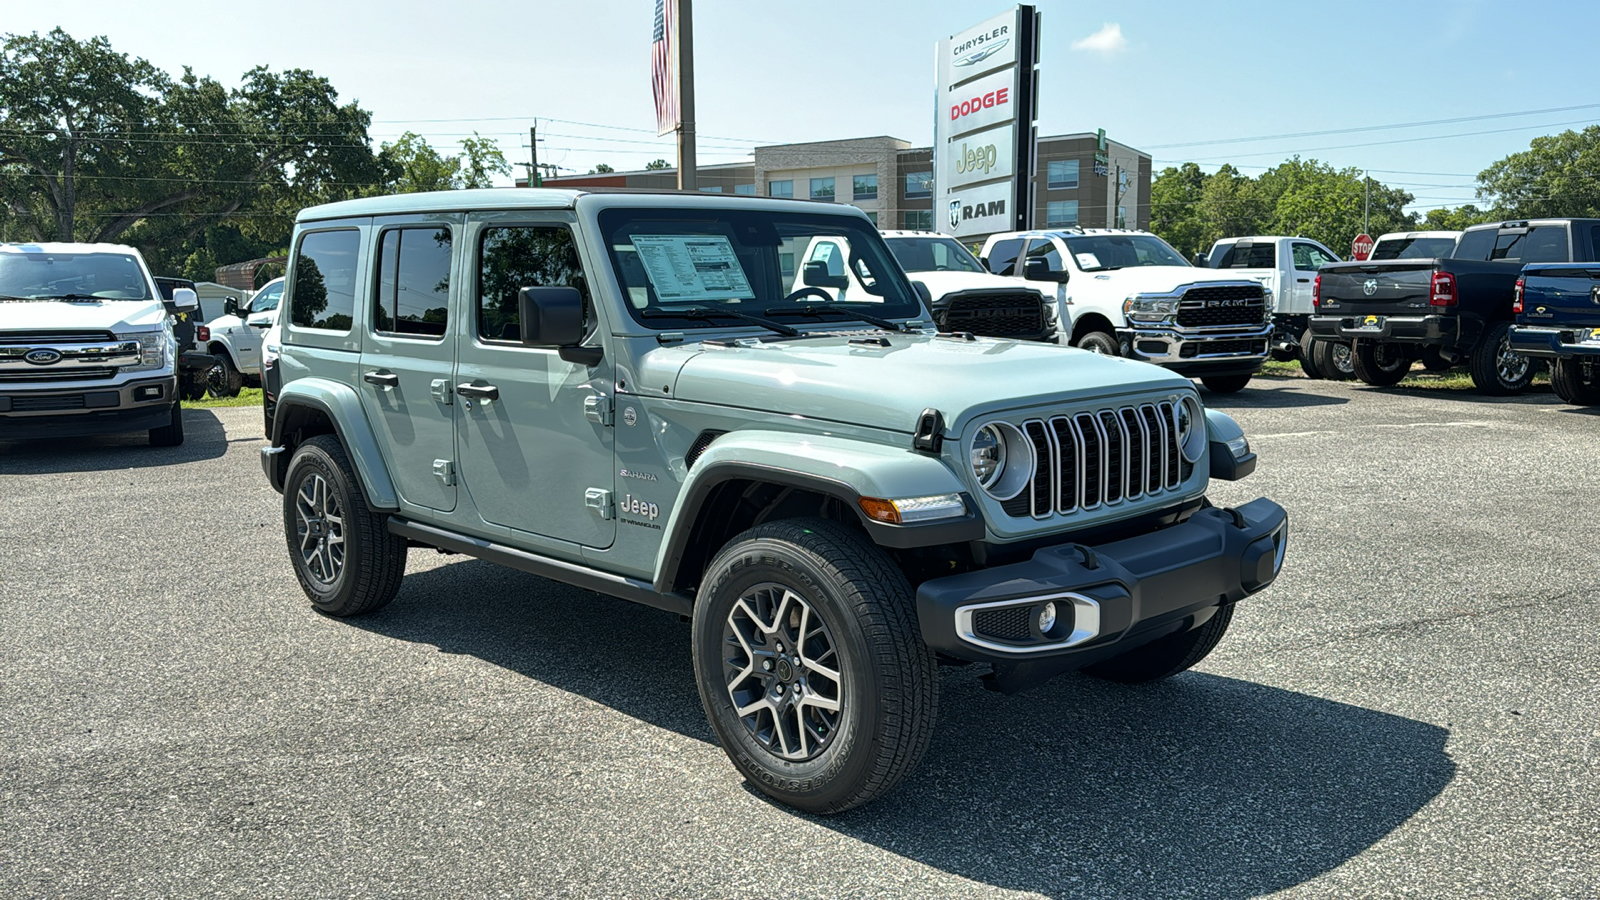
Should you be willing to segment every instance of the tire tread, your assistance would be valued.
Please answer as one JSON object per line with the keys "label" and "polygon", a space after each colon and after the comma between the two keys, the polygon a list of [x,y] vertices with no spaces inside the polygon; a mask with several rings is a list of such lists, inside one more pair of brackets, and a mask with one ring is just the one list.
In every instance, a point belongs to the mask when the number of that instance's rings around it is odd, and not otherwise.
{"label": "tire tread", "polygon": [[292,559],[297,577],[304,591],[320,611],[338,617],[351,617],[375,611],[391,602],[399,589],[405,573],[407,546],[405,540],[387,532],[387,516],[373,512],[366,504],[359,480],[340,441],[334,435],[317,435],[301,444],[291,462],[285,484],[285,518],[286,540],[290,540],[288,521],[295,494],[296,471],[301,463],[301,454],[310,451],[325,455],[344,486],[347,527],[358,531],[358,546],[364,559],[352,559],[347,551],[345,576],[354,579],[353,587],[343,601],[335,603],[320,601],[297,560]]}

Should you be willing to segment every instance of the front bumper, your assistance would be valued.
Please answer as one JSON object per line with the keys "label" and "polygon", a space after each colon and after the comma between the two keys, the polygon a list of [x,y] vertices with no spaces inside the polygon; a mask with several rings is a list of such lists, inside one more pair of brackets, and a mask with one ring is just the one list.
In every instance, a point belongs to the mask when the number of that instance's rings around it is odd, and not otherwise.
{"label": "front bumper", "polygon": [[1185,375],[1257,373],[1267,358],[1273,327],[1269,322],[1253,328],[1187,329],[1169,324],[1135,324],[1118,330],[1119,342],[1128,358],[1160,365]]}
{"label": "front bumper", "polygon": [[1600,329],[1586,327],[1576,328],[1556,328],[1536,326],[1514,325],[1509,330],[1509,341],[1511,349],[1525,355],[1548,358],[1600,358]]}
{"label": "front bumper", "polygon": [[1349,316],[1314,316],[1310,321],[1310,329],[1314,337],[1349,341],[1359,339],[1403,343],[1417,343],[1453,347],[1459,344],[1462,336],[1460,317],[1431,315],[1424,316],[1353,315]]}
{"label": "front bumper", "polygon": [[177,399],[177,376],[167,375],[131,381],[117,386],[17,391],[0,390],[0,440],[16,440],[67,437],[134,432],[169,425],[172,405]]}
{"label": "front bumper", "polygon": [[[1287,545],[1287,514],[1279,505],[1262,497],[1231,511],[1210,507],[1200,510],[1182,524],[1089,548],[1073,543],[1036,550],[1031,560],[927,581],[917,589],[917,607],[924,641],[937,652],[960,659],[1008,665],[1042,662],[1053,673],[1078,668],[1203,621],[1212,608],[1241,599],[1270,585],[1281,569]],[[1039,630],[1039,615],[1045,603],[1055,603],[1056,624],[1047,634]]]}

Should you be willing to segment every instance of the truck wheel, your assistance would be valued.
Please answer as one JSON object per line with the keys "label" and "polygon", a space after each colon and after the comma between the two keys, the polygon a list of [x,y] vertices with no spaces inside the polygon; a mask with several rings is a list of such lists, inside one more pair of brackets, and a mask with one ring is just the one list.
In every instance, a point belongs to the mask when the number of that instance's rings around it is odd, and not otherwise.
{"label": "truck wheel", "polygon": [[1315,358],[1315,348],[1316,342],[1308,328],[1300,337],[1298,358],[1304,373],[1309,379],[1321,379],[1326,377]]}
{"label": "truck wheel", "polygon": [[1202,376],[1200,380],[1205,387],[1210,391],[1221,394],[1229,394],[1236,393],[1244,389],[1252,379],[1251,373],[1241,375],[1211,376]]}
{"label": "truck wheel", "polygon": [[1113,356],[1118,356],[1118,346],[1114,337],[1102,331],[1087,331],[1074,342],[1073,346],[1099,354]]}
{"label": "truck wheel", "polygon": [[1564,402],[1575,405],[1593,406],[1600,405],[1600,367],[1591,366],[1586,376],[1583,364],[1579,359],[1555,359],[1551,364],[1551,378],[1552,386],[1556,393]]}
{"label": "truck wheel", "polygon": [[1535,373],[1535,367],[1532,359],[1511,349],[1509,341],[1510,323],[1502,321],[1494,324],[1487,329],[1470,353],[1469,367],[1473,383],[1481,393],[1498,396],[1519,393],[1530,387]]}
{"label": "truck wheel", "polygon": [[174,402],[171,407],[170,417],[168,425],[148,430],[148,438],[150,445],[163,447],[178,446],[184,442],[184,433],[181,402]]}
{"label": "truck wheel", "polygon": [[1199,628],[1161,638],[1083,669],[1083,673],[1102,679],[1127,684],[1147,683],[1167,678],[1189,669],[1207,656],[1217,645],[1225,634],[1231,621],[1234,604],[1224,604]]}
{"label": "truck wheel", "polygon": [[387,517],[367,508],[358,480],[337,437],[319,434],[298,446],[290,462],[283,497],[284,530],[288,547],[301,588],[320,612],[345,618],[379,609],[391,601],[399,589],[406,564],[406,541],[386,531]]}
{"label": "truck wheel", "polygon": [[195,401],[203,399],[207,393],[208,370],[191,369],[183,372],[179,381],[180,396],[182,400]]}
{"label": "truck wheel", "polygon": [[1403,348],[1396,344],[1369,340],[1357,340],[1353,342],[1352,355],[1353,373],[1364,383],[1374,386],[1388,386],[1396,384],[1407,375],[1411,366],[1411,360]]}
{"label": "truck wheel", "polygon": [[728,543],[708,566],[694,613],[692,628],[695,675],[708,720],[732,762],[753,786],[780,802],[814,813],[836,813],[867,803],[892,788],[915,768],[929,745],[936,717],[938,681],[934,657],[920,637],[911,585],[885,553],[860,533],[821,518],[771,522],[746,531]]}
{"label": "truck wheel", "polygon": [[1326,379],[1338,381],[1347,381],[1355,377],[1353,353],[1350,344],[1340,342],[1319,340],[1313,344],[1313,360]]}
{"label": "truck wheel", "polygon": [[224,352],[212,355],[216,362],[207,373],[207,387],[212,396],[219,398],[229,398],[238,396],[243,386],[243,376]]}

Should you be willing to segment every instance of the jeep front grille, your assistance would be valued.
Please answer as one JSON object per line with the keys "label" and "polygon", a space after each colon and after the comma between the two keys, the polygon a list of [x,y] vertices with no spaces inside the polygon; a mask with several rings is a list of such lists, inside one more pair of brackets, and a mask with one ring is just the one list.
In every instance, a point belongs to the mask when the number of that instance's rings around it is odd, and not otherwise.
{"label": "jeep front grille", "polygon": [[1008,294],[956,295],[945,309],[936,313],[936,325],[944,332],[968,332],[979,335],[995,337],[1038,337],[1045,329],[1045,317],[1041,295],[1030,292],[1019,292]]}
{"label": "jeep front grille", "polygon": [[1261,324],[1265,317],[1265,303],[1263,287],[1259,285],[1230,285],[1210,287],[1193,287],[1183,294],[1177,318],[1177,325],[1185,327],[1198,327]]}
{"label": "jeep front grille", "polygon": [[1191,467],[1183,461],[1177,439],[1172,401],[1026,420],[1020,427],[1034,450],[1035,467],[1027,486],[1015,497],[1001,504],[1008,515],[1044,518],[1157,495],[1177,488]]}

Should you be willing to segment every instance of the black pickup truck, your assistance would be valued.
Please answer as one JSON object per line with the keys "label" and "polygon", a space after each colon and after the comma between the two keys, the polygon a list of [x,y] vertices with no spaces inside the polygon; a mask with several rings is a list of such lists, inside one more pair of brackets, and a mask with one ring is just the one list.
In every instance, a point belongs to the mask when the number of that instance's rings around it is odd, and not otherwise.
{"label": "black pickup truck", "polygon": [[1536,370],[1535,362],[1512,347],[1508,338],[1518,277],[1524,264],[1600,260],[1600,219],[1553,218],[1479,225],[1464,231],[1450,256],[1438,259],[1340,263],[1323,266],[1316,280],[1310,328],[1314,339],[1351,342],[1356,376],[1370,385],[1392,385],[1403,379],[1418,358],[1434,367],[1466,362],[1475,386],[1483,393],[1501,395],[1520,392],[1530,385]]}

